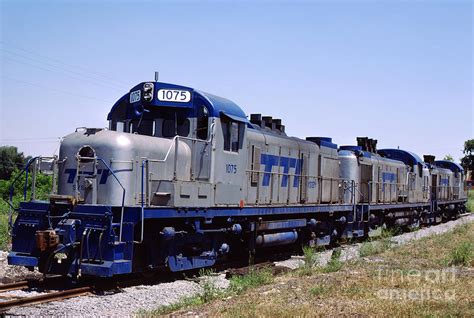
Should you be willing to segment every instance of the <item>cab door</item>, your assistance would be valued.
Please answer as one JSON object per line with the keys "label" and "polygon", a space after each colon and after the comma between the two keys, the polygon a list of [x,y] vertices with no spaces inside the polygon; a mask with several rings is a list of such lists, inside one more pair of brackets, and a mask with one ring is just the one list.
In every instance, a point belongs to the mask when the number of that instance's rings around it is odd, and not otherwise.
{"label": "cab door", "polygon": [[244,122],[227,116],[222,116],[216,120],[216,141],[214,147],[216,151],[212,151],[214,168],[215,200],[215,205],[240,205],[244,204],[244,183],[246,179],[247,163],[248,151],[247,147],[243,147],[246,131],[246,126]]}
{"label": "cab door", "polygon": [[209,110],[203,103],[196,108],[196,119],[195,138],[192,142],[191,148],[192,152],[192,175],[193,179],[203,181],[209,181],[211,168],[211,154],[212,150],[211,139],[213,125],[209,116]]}

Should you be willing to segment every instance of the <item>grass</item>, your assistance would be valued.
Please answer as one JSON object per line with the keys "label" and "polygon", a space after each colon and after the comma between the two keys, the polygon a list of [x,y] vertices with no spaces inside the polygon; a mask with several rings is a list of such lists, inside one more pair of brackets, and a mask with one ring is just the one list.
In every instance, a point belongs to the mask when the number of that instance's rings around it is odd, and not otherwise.
{"label": "grass", "polygon": [[343,266],[343,264],[340,260],[341,249],[339,248],[334,249],[331,255],[331,259],[327,263],[325,266],[318,266],[318,260],[317,249],[310,247],[303,247],[304,259],[304,265],[299,268],[295,273],[299,276],[311,276],[317,273],[330,273],[339,271]]}
{"label": "grass", "polygon": [[385,238],[378,241],[366,242],[362,243],[359,253],[360,256],[363,257],[379,254],[384,252],[390,248],[391,246],[391,242],[389,238]]}
{"label": "grass", "polygon": [[452,250],[446,263],[449,265],[458,266],[470,266],[473,261],[473,254],[474,246],[472,242],[462,242],[453,250]]}
{"label": "grass", "polygon": [[240,276],[235,276],[231,278],[230,285],[230,289],[231,293],[237,294],[241,294],[249,289],[268,284],[273,282],[273,275],[271,269],[263,269],[259,270],[253,271],[246,275]]}
{"label": "grass", "polygon": [[176,303],[170,304],[171,305],[160,306],[155,309],[147,311],[143,310],[139,311],[137,315],[144,316],[152,316],[165,315],[184,308],[190,308],[204,304],[209,302],[224,295],[224,292],[216,288],[213,283],[207,280],[203,283],[202,287],[202,291],[198,294],[190,297],[187,297]]}
{"label": "grass", "polygon": [[4,214],[5,213],[0,213],[0,250],[7,250],[10,242],[10,237],[8,234],[8,215]]}
{"label": "grass", "polygon": [[337,249],[334,249],[330,259],[326,266],[320,268],[320,271],[324,273],[331,273],[339,271],[342,268],[343,264],[340,260],[341,250],[340,248],[335,248]]}
{"label": "grass", "polygon": [[[374,241],[372,240],[362,243],[361,247],[358,254],[362,257],[370,256],[382,253],[388,250],[392,246],[391,239],[393,236],[401,233],[401,228],[392,228],[390,229],[382,229],[380,237],[376,237]],[[415,228],[411,230],[416,230]]]}
{"label": "grass", "polygon": [[[393,316],[474,316],[474,283],[472,279],[473,261],[474,223],[461,226],[450,232],[425,238],[399,247],[379,250],[377,260],[373,260],[364,258],[340,265],[338,252],[334,253],[326,267],[308,266],[313,274],[301,276],[289,273],[274,278],[274,282],[250,288],[230,298],[219,298],[205,304],[194,307],[192,315],[207,316],[242,317],[257,317],[334,316],[347,315],[388,317]],[[305,259],[315,260],[315,251],[305,250]],[[183,314],[187,312],[177,312]]]}
{"label": "grass", "polygon": [[141,310],[136,314],[139,316],[147,316],[145,317],[154,316],[165,315],[174,312],[183,308],[186,308],[200,305],[204,304],[204,303],[199,296],[195,296],[193,297],[189,297],[182,300],[176,303],[159,307],[155,309],[147,311],[143,310]]}
{"label": "grass", "polygon": [[[269,284],[273,282],[273,277],[271,269],[267,268],[251,271],[249,274],[241,276],[233,276],[230,280],[230,287],[226,290],[219,290],[208,279],[201,285],[202,289],[201,293],[194,296],[188,297],[176,303],[158,307],[156,309],[145,311],[143,310],[136,313],[140,316],[151,316],[166,315],[181,310],[188,310],[213,301],[239,295],[250,289],[256,288],[263,285]],[[213,272],[208,270],[200,270],[200,276],[207,276],[212,275]]]}
{"label": "grass", "polygon": [[468,191],[468,201],[466,207],[468,212],[474,212],[474,189],[472,189]]}
{"label": "grass", "polygon": [[331,289],[327,286],[322,285],[318,285],[309,289],[309,293],[314,296],[320,296],[325,294],[329,292],[330,290]]}

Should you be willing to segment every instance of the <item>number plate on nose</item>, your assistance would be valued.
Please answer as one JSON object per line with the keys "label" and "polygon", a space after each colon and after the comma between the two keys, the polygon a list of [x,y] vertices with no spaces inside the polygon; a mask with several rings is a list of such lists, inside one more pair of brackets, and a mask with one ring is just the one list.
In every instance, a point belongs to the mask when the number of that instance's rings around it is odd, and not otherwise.
{"label": "number plate on nose", "polygon": [[130,93],[130,103],[134,103],[140,101],[141,97],[141,91],[139,90],[135,91],[134,91]]}
{"label": "number plate on nose", "polygon": [[177,102],[186,103],[190,101],[191,99],[191,92],[189,91],[180,90],[168,89],[159,89],[157,93],[157,97],[159,101],[166,101]]}

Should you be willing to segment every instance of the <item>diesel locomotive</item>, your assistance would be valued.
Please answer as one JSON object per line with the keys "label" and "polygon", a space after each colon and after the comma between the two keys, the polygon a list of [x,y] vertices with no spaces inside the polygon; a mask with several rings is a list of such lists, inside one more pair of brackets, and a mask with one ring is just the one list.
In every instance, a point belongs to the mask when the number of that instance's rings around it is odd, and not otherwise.
{"label": "diesel locomotive", "polygon": [[[304,140],[286,135],[285,128],[280,119],[253,114],[248,118],[239,106],[229,100],[188,87],[155,81],[139,83],[116,102],[108,115],[109,129],[79,128],[62,139],[58,156],[32,158],[25,168],[26,179],[24,200],[16,210],[16,218],[11,221],[12,249],[8,256],[8,263],[37,269],[46,274],[108,277],[132,273],[149,273],[157,270],[182,271],[212,266],[218,261],[233,258],[246,258],[263,250],[309,245],[329,245],[345,239],[365,238],[380,227],[395,226],[406,228],[434,224],[457,216],[465,210],[466,194],[462,167],[450,161],[436,161],[429,155],[423,160],[415,154],[401,149],[378,149],[376,140],[358,137],[356,146],[337,146],[329,137],[309,137]],[[38,173],[50,173],[53,179],[53,188],[48,200],[37,200],[35,194],[35,178]],[[28,178],[32,178],[32,189],[27,191]]]}

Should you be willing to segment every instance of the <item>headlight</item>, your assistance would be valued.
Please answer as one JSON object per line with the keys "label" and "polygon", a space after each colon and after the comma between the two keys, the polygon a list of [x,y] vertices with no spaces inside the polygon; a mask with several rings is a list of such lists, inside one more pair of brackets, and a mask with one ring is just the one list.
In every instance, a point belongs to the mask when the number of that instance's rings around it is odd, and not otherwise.
{"label": "headlight", "polygon": [[145,83],[143,87],[143,99],[148,102],[152,100],[153,98],[154,88],[154,84],[152,83]]}

